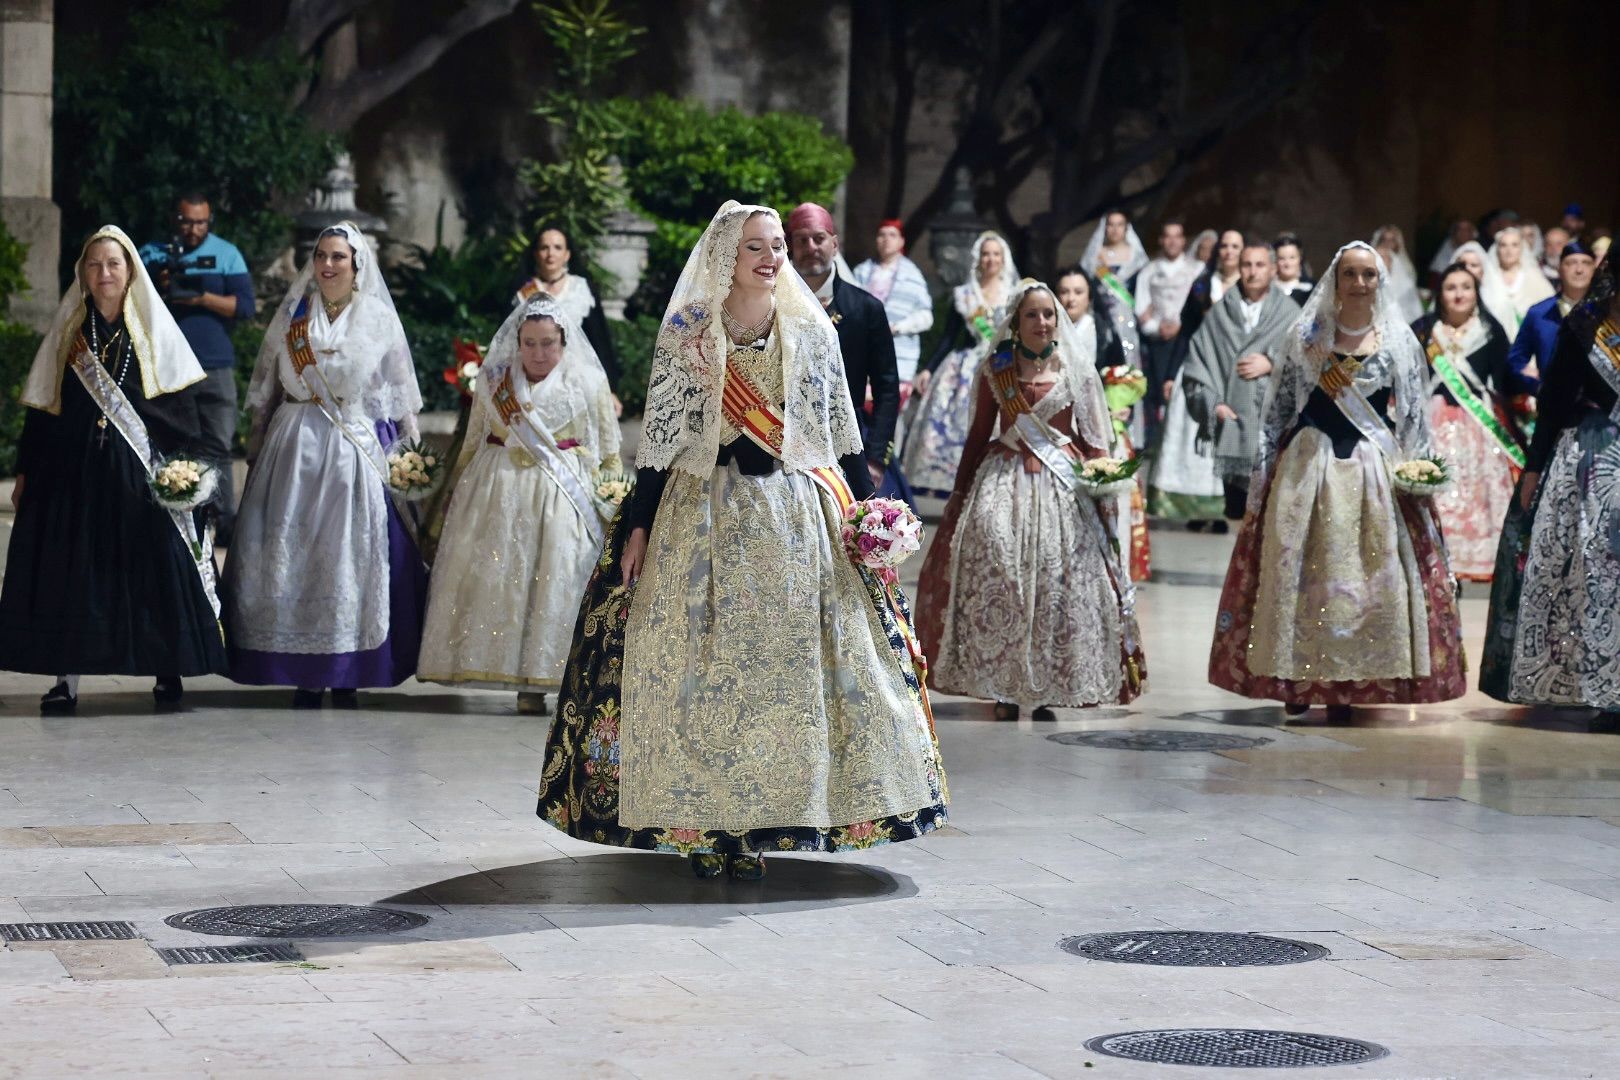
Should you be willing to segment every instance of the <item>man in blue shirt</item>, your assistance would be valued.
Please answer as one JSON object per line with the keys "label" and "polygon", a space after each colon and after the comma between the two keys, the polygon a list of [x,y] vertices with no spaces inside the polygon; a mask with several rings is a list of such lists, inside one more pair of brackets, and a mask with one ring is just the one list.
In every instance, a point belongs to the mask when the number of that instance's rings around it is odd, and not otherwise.
{"label": "man in blue shirt", "polygon": [[1566,243],[1559,256],[1559,286],[1557,294],[1530,307],[1509,352],[1509,393],[1537,395],[1548,362],[1552,357],[1559,328],[1568,311],[1584,299],[1591,285],[1596,262],[1589,247],[1578,238]]}
{"label": "man in blue shirt", "polygon": [[[170,269],[166,246],[154,243],[143,246],[139,256],[153,274],[181,330],[208,376],[198,388],[198,404],[209,442],[229,448],[234,444],[238,414],[234,350],[230,335],[236,320],[250,318],[256,313],[252,277],[238,248],[210,232],[214,218],[206,195],[191,191],[179,197],[175,226],[180,253],[178,270]],[[235,500],[229,459],[222,464],[218,499],[220,541],[228,544],[235,517]]]}

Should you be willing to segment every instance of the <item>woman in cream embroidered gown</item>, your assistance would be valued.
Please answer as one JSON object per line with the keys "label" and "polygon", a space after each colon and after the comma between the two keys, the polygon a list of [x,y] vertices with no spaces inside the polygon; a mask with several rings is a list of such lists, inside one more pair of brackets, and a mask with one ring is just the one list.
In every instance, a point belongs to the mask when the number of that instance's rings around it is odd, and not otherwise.
{"label": "woman in cream embroidered gown", "polygon": [[[662,323],[654,355],[634,497],[621,509],[585,594],[543,767],[538,814],[572,836],[596,843],[691,854],[698,875],[760,876],[766,850],[844,850],[921,836],[945,821],[944,778],[914,657],[906,642],[904,598],[849,560],[839,540],[838,505],[825,487],[871,491],[833,325],[787,261],[781,222],[773,210],[729,202],[721,208],[690,257]],[[760,396],[784,418],[757,441],[735,424],[737,394]]]}
{"label": "woman in cream embroidered gown", "polygon": [[[250,684],[295,686],[294,707],[318,708],[327,686],[337,707],[356,708],[358,686],[395,686],[415,672],[426,579],[420,556],[387,492],[384,450],[399,434],[413,440],[422,403],[408,344],[376,259],[359,227],[346,221],[325,231],[268,329],[248,393],[248,403],[257,413],[252,446],[260,446],[247,479],[225,574],[225,610],[233,680]],[[313,367],[296,370],[288,331],[305,315]]]}
{"label": "woman in cream embroidered gown", "polygon": [[[1128,575],[1118,555],[1113,530],[1126,499],[1116,496],[1097,502],[1078,487],[1070,469],[1072,461],[1105,454],[1113,442],[1113,430],[1094,360],[1083,347],[1052,291],[1043,283],[1024,281],[1011,294],[1009,318],[1000,328],[1001,343],[976,378],[974,417],[955,489],[922,571],[918,628],[930,657],[932,684],[944,692],[995,699],[997,719],[1016,720],[1021,702],[1036,705],[1034,720],[1054,719],[1050,707],[1131,701],[1138,693],[1144,670]],[[1026,442],[1014,414],[993,389],[998,375],[1017,389],[1034,420],[1046,456],[1062,466],[1057,472]]]}
{"label": "woman in cream embroidered gown", "polygon": [[1448,701],[1466,691],[1454,581],[1429,499],[1396,492],[1391,481],[1395,461],[1426,457],[1431,452],[1426,369],[1422,352],[1388,288],[1389,276],[1373,247],[1358,241],[1342,247],[1302,312],[1268,392],[1264,425],[1246,513],[1221,595],[1209,670],[1211,683],[1247,697],[1282,699],[1293,716],[1316,704],[1328,705],[1330,719],[1345,719],[1351,705]]}
{"label": "woman in cream embroidered gown", "polygon": [[[600,548],[602,530],[597,490],[601,475],[619,475],[619,432],[607,379],[585,334],[556,299],[542,293],[518,306],[492,340],[479,376],[467,438],[456,466],[457,481],[431,582],[418,674],[421,681],[518,691],[519,712],[543,712],[545,691],[559,687],[571,640],[572,620]],[[515,408],[542,426],[539,457],[502,419]]]}
{"label": "woman in cream embroidered gown", "polygon": [[923,398],[915,420],[908,430],[902,470],[916,493],[945,497],[952,487],[960,460],[972,409],[975,373],[993,344],[995,327],[1005,319],[1007,298],[1018,277],[1006,240],[993,232],[984,232],[976,239],[969,256],[973,269],[969,281],[952,290],[952,310],[934,353],[919,370],[913,389]]}

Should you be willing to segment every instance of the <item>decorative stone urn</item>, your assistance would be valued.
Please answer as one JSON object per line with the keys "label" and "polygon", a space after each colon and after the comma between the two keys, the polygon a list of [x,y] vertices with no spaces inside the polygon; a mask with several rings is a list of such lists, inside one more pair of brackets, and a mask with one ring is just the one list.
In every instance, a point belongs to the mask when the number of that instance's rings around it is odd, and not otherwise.
{"label": "decorative stone urn", "polygon": [[309,257],[320,231],[347,219],[358,225],[376,250],[380,250],[382,238],[389,228],[385,219],[356,207],[355,193],[358,187],[351,155],[346,151],[339,154],[320,186],[310,196],[310,207],[295,217],[296,264],[302,266]]}
{"label": "decorative stone urn", "polygon": [[606,230],[599,243],[595,259],[612,278],[597,283],[598,295],[605,317],[612,319],[623,319],[626,303],[639,285],[648,264],[649,239],[655,228],[652,222],[625,207],[623,199],[622,167],[616,157],[609,160],[612,184],[621,191],[621,206],[607,217]]}

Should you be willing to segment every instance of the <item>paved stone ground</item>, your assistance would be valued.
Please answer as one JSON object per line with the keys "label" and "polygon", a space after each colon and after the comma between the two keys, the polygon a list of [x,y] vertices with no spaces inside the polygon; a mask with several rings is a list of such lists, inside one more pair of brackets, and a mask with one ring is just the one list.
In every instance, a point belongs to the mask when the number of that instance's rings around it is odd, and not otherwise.
{"label": "paved stone ground", "polygon": [[[1176,582],[1141,589],[1151,692],[1128,709],[1060,710],[1057,724],[993,724],[987,704],[943,698],[937,711],[954,797],[951,828],[922,841],[850,856],[775,859],[763,884],[695,882],[678,859],[597,849],[562,838],[532,816],[546,720],[515,715],[509,695],[416,686],[362,696],[361,712],[292,713],[287,694],[195,680],[181,715],[152,715],[146,680],[87,679],[78,718],[39,718],[40,678],[0,676],[0,922],[125,918],[143,941],[12,944],[0,950],[0,1077],[748,1077],[1007,1078],[1255,1076],[1254,1072],[1138,1065],[1084,1050],[1092,1036],[1155,1027],[1243,1026],[1338,1034],[1382,1043],[1391,1055],[1370,1065],[1284,1072],[1299,1077],[1614,1077],[1620,1069],[1620,736],[1592,732],[1585,713],[1532,717],[1474,694],[1450,707],[1370,710],[1348,726],[1282,725],[1280,709],[1210,689],[1203,670],[1226,539],[1156,531],[1157,562]],[[375,939],[298,942],[304,962],[167,968],[152,947],[230,943],[166,927],[165,916],[214,903],[382,902],[432,917],[421,929]],[[1086,932],[1170,928],[1267,932],[1326,945],[1329,958],[1297,966],[1241,969],[1154,968],[1087,961],[1058,950],[1061,938]],[[1103,728],[1162,728],[1265,736],[1270,744],[1228,753],[1149,753],[1058,745],[1048,733]],[[1477,656],[1485,603],[1478,589],[1463,602],[1471,655]]]}

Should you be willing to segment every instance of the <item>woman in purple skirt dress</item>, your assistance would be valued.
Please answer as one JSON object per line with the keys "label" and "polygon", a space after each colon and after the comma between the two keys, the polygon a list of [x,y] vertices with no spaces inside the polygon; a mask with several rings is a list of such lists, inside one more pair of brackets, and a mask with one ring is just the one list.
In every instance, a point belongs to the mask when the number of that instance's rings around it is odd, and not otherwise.
{"label": "woman in purple skirt dress", "polygon": [[225,609],[232,678],[241,683],[294,686],[294,707],[317,708],[329,686],[334,707],[356,707],[356,688],[398,685],[415,671],[426,589],[422,560],[387,492],[385,448],[401,435],[414,440],[422,401],[407,340],[373,253],[358,227],[346,221],[326,230],[269,328],[247,397],[257,417],[252,447],[258,451],[247,481],[225,575]]}

